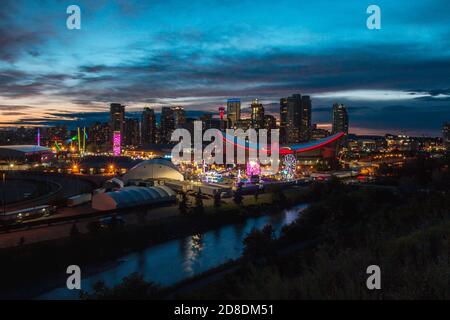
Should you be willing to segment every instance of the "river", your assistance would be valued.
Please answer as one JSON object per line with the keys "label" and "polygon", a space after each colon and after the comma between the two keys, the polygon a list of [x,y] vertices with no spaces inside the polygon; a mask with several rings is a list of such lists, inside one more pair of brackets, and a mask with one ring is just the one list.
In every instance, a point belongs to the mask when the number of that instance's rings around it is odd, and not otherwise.
{"label": "river", "polygon": [[[243,252],[243,241],[247,234],[254,228],[261,229],[267,224],[271,224],[278,238],[282,227],[293,222],[307,205],[302,204],[283,211],[278,214],[265,215],[249,218],[243,223],[222,226],[218,229],[181,238],[150,246],[142,251],[130,253],[120,258],[100,266],[87,266],[90,271],[88,276],[82,279],[81,286],[83,290],[89,292],[97,281],[103,280],[107,286],[117,285],[125,277],[136,272],[142,274],[145,280],[154,282],[164,286],[172,285],[176,283],[218,266],[232,259],[240,258]],[[78,290],[68,290],[65,286],[65,279],[60,274],[57,278],[61,280],[63,286],[51,290],[39,295],[36,299],[76,299],[80,296]]]}

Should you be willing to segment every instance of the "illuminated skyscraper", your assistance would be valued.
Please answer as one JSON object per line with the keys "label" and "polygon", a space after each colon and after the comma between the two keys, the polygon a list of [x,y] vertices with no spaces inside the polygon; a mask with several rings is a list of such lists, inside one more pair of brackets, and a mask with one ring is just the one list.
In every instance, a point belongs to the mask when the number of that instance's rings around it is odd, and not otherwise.
{"label": "illuminated skyscraper", "polygon": [[[264,118],[264,128],[268,130],[275,129],[277,128],[276,123],[276,118],[272,115],[265,115]],[[267,133],[270,134],[270,131]]]}
{"label": "illuminated skyscraper", "polygon": [[114,131],[113,134],[113,145],[112,143],[113,152],[114,156],[120,156],[121,154],[121,149],[122,139],[120,131]]}
{"label": "illuminated skyscraper", "polygon": [[310,96],[304,95],[301,100],[302,100],[301,121],[300,125],[299,138],[300,141],[306,141],[310,140],[311,136],[311,124],[312,110],[312,106]]}
{"label": "illuminated skyscraper", "polygon": [[150,108],[146,107],[143,112],[142,114],[141,125],[141,144],[143,145],[152,144],[156,143],[156,118],[154,110]]}
{"label": "illuminated skyscraper", "polygon": [[286,139],[286,143],[294,143],[299,142],[300,132],[301,117],[302,107],[302,99],[300,94],[295,94],[287,98],[287,113],[286,134],[287,132]]}
{"label": "illuminated skyscraper", "polygon": [[125,145],[130,146],[138,146],[140,143],[140,134],[139,121],[138,119],[130,118],[126,118],[125,123]]}
{"label": "illuminated skyscraper", "polygon": [[332,134],[343,132],[347,134],[348,134],[349,124],[347,110],[345,105],[336,103],[333,105],[332,126]]}
{"label": "illuminated skyscraper", "polygon": [[264,127],[264,109],[263,104],[259,103],[258,99],[254,99],[251,105],[251,115],[252,127],[255,129],[259,129]]}
{"label": "illuminated skyscraper", "polygon": [[173,109],[170,107],[162,107],[160,126],[160,137],[161,143],[166,144],[170,143],[171,137],[171,135],[175,128],[175,124],[174,113]]}
{"label": "illuminated skyscraper", "polygon": [[[117,136],[117,132],[119,133],[121,137],[123,137],[125,128],[125,106],[122,105],[118,103],[111,103],[110,108],[110,123],[111,137]],[[121,143],[124,143],[123,139],[121,139]]]}
{"label": "illuminated skyscraper", "polygon": [[231,127],[232,127],[240,120],[241,114],[241,103],[240,99],[229,99],[227,102],[227,117],[230,123]]}
{"label": "illuminated skyscraper", "polygon": [[175,106],[177,107],[172,107],[174,120],[174,125],[175,129],[179,128],[183,128],[186,121],[185,111],[183,107],[179,106]]}
{"label": "illuminated skyscraper", "polygon": [[88,143],[92,149],[92,150],[97,151],[106,151],[110,146],[110,142],[112,139],[110,128],[110,126],[107,122],[101,123],[102,122],[97,122],[93,124],[88,128]]}
{"label": "illuminated skyscraper", "polygon": [[303,96],[300,94],[294,94],[286,99],[280,99],[280,126],[282,129],[282,142],[293,143],[307,141],[310,139],[311,133],[311,118],[312,108],[310,96]]}
{"label": "illuminated skyscraper", "polygon": [[287,133],[288,113],[288,99],[286,98],[281,98],[280,101],[280,143],[287,143]]}
{"label": "illuminated skyscraper", "polygon": [[444,146],[448,152],[449,150],[450,152],[450,122],[445,122],[447,123],[444,123],[442,132],[443,134],[443,142]]}

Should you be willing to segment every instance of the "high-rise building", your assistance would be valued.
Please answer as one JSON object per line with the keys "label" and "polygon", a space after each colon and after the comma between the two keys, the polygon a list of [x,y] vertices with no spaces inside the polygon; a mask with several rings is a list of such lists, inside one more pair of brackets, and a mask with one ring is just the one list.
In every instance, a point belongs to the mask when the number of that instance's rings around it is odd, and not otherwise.
{"label": "high-rise building", "polygon": [[259,129],[264,127],[264,108],[262,104],[257,100],[259,99],[254,99],[251,105],[251,117],[252,125],[254,129]]}
{"label": "high-rise building", "polygon": [[300,94],[295,94],[287,98],[287,116],[286,133],[287,131],[286,140],[287,143],[295,143],[300,141],[300,130],[302,107],[302,98]]}
{"label": "high-rise building", "polygon": [[[119,139],[121,142],[121,144],[124,143],[124,139],[123,139],[125,127],[125,106],[122,105],[118,103],[111,103],[110,106],[110,123],[111,137],[116,137],[116,143]],[[120,139],[117,138],[120,136]]]}
{"label": "high-rise building", "polygon": [[156,124],[156,118],[154,110],[150,108],[146,107],[143,112],[142,114],[141,125],[141,144],[143,145],[152,144],[156,143],[156,135],[157,131]]}
{"label": "high-rise building", "polygon": [[183,128],[184,124],[185,126],[186,119],[185,112],[184,108],[180,106],[175,106],[177,107],[172,107],[174,119],[174,127],[177,128]]}
{"label": "high-rise building", "polygon": [[443,135],[443,144],[447,151],[450,151],[450,122],[445,122],[447,123],[444,123],[442,131]]}
{"label": "high-rise building", "polygon": [[287,143],[287,133],[288,113],[288,99],[286,98],[281,98],[280,101],[280,143]]}
{"label": "high-rise building", "polygon": [[293,94],[292,96],[285,99],[280,99],[280,128],[282,128],[282,143],[295,143],[309,140],[311,136],[311,122],[312,106],[310,96],[298,94]]}
{"label": "high-rise building", "polygon": [[63,142],[67,140],[68,136],[68,130],[66,126],[64,125],[56,125],[58,126],[50,127],[46,128],[46,129],[44,133],[44,142],[45,140],[47,146],[58,145],[62,144]]}
{"label": "high-rise building", "polygon": [[317,124],[313,124],[311,128],[311,138],[312,140],[316,140],[320,139],[325,138],[330,135],[330,132],[328,130],[321,128],[318,127]]}
{"label": "high-rise building", "polygon": [[302,141],[306,141],[310,140],[311,136],[311,124],[312,110],[312,106],[310,96],[306,95],[302,96],[302,104],[301,119],[299,135],[299,140]]}
{"label": "high-rise building", "polygon": [[[265,115],[264,118],[264,128],[268,130],[276,129],[277,127],[276,122],[276,118],[272,115]],[[270,135],[270,132],[269,133]]]}
{"label": "high-rise building", "polygon": [[170,107],[162,107],[161,117],[160,124],[160,142],[164,144],[166,144],[170,143],[172,133],[175,129],[175,122],[173,109]]}
{"label": "high-rise building", "polygon": [[125,145],[130,146],[138,146],[140,143],[140,133],[139,120],[134,118],[126,118],[125,125]]}
{"label": "high-rise building", "polygon": [[111,139],[111,135],[110,125],[106,122],[96,122],[88,128],[88,137],[87,141],[92,150],[98,151],[102,151],[106,150],[110,143]]}
{"label": "high-rise building", "polygon": [[241,119],[236,122],[234,126],[237,129],[241,129],[245,131],[251,128],[253,124],[252,119],[248,118],[244,118],[246,119]]}
{"label": "high-rise building", "polygon": [[213,119],[212,114],[205,114],[199,118],[202,122],[202,125],[204,130],[211,129],[216,129],[220,130],[222,129],[221,124],[222,124],[222,120],[219,118],[214,118]]}
{"label": "high-rise building", "polygon": [[336,103],[334,105],[333,103],[332,128],[332,132],[333,134],[341,132],[348,134],[349,124],[347,110],[345,105]]}
{"label": "high-rise building", "polygon": [[233,127],[241,117],[241,103],[240,99],[234,99],[236,98],[232,99],[228,99],[227,104],[227,117],[230,123],[230,126]]}

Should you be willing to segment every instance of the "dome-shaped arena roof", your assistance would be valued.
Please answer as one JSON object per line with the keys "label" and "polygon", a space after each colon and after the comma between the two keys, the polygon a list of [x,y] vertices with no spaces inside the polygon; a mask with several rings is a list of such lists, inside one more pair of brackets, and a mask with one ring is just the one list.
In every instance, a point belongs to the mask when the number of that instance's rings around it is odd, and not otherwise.
{"label": "dome-shaped arena roof", "polygon": [[183,181],[184,179],[183,175],[179,172],[178,168],[169,160],[161,159],[152,159],[143,161],[138,164],[130,169],[124,176],[123,174],[122,180],[126,183],[130,180],[135,180],[139,179],[143,180],[150,179],[169,179],[174,180]]}
{"label": "dome-shaped arena roof", "polygon": [[98,194],[94,195],[92,202],[92,208],[99,210],[110,210],[147,204],[160,203],[175,200],[176,195],[173,190],[166,186],[144,187],[131,186],[125,187],[117,191]]}

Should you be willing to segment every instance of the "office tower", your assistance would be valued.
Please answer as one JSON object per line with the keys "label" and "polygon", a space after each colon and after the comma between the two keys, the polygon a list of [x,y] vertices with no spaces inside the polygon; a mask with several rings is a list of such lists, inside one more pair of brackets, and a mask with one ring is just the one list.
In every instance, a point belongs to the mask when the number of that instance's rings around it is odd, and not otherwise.
{"label": "office tower", "polygon": [[235,127],[234,126],[240,118],[241,116],[241,104],[240,99],[229,99],[227,102],[227,117],[229,121],[231,127]]}
{"label": "office tower", "polygon": [[287,112],[286,135],[286,143],[295,143],[300,141],[300,132],[302,109],[302,98],[300,94],[295,94],[287,98]]}
{"label": "office tower", "polygon": [[152,144],[156,143],[156,118],[154,110],[150,108],[146,107],[143,112],[142,114],[141,125],[141,144],[144,145]]}
{"label": "office tower", "polygon": [[443,135],[443,144],[447,151],[450,151],[450,122],[445,122],[447,123],[444,123],[442,131]]}
{"label": "office tower", "polygon": [[252,127],[255,129],[259,129],[264,127],[264,109],[263,104],[259,103],[258,99],[254,99],[251,105],[251,115]]}
{"label": "office tower", "polygon": [[281,98],[280,101],[280,143],[287,143],[287,133],[288,113],[288,99],[286,98]]}
{"label": "office tower", "polygon": [[333,104],[332,127],[332,132],[333,134],[343,132],[348,135],[348,130],[349,126],[348,121],[348,116],[346,106],[343,104],[334,103],[336,104]]}
{"label": "office tower", "polygon": [[170,142],[172,133],[175,129],[175,122],[173,109],[170,107],[162,107],[161,117],[160,124],[160,143],[165,144],[171,143]]}
{"label": "office tower", "polygon": [[307,141],[311,138],[311,122],[312,106],[310,96],[298,94],[293,94],[291,97],[280,99],[280,117],[281,141],[283,143],[293,143]]}
{"label": "office tower", "polygon": [[330,135],[330,132],[328,130],[324,129],[318,127],[317,124],[313,124],[311,128],[311,138],[312,140],[316,140],[320,139],[325,138]]}
{"label": "office tower", "polygon": [[268,134],[270,134],[270,130],[275,129],[277,128],[276,123],[276,118],[272,115],[265,115],[264,118],[264,128],[268,130]]}
{"label": "office tower", "polygon": [[110,125],[106,122],[96,122],[88,128],[88,145],[94,146],[94,150],[102,150],[108,145],[111,140],[110,136],[111,132],[110,129]]}
{"label": "office tower", "polygon": [[133,146],[135,147],[139,145],[140,143],[140,131],[139,120],[134,118],[126,118],[125,123],[125,145],[129,146]]}
{"label": "office tower", "polygon": [[116,145],[118,141],[120,141],[122,145],[124,142],[123,138],[125,127],[125,106],[122,105],[118,103],[111,103],[110,106],[110,125],[111,137],[115,137],[113,143],[116,142]]}
{"label": "office tower", "polygon": [[66,126],[64,125],[58,125],[54,127],[49,127],[45,129],[44,136],[44,142],[45,140],[47,146],[52,146],[56,144],[59,145],[66,141],[68,137],[68,130]]}
{"label": "office tower", "polygon": [[186,119],[185,112],[184,108],[180,106],[172,107],[174,119],[174,125],[175,129],[179,128],[183,128],[186,121],[184,120]]}
{"label": "office tower", "polygon": [[[192,138],[194,135],[194,123],[199,120],[196,118],[191,118],[187,117],[185,122],[184,129],[188,130]],[[203,123],[203,119],[199,119],[202,121]]]}
{"label": "office tower", "polygon": [[241,129],[245,131],[251,128],[252,128],[253,124],[252,119],[251,119],[245,118],[247,119],[241,119],[236,122],[234,126],[237,129]]}
{"label": "office tower", "polygon": [[310,96],[304,95],[301,100],[302,101],[301,120],[299,134],[299,140],[303,142],[304,141],[309,141],[311,136],[311,126],[312,106]]}
{"label": "office tower", "polygon": [[212,114],[205,114],[201,116],[200,119],[202,122],[203,130],[212,129],[216,129],[221,130],[222,128],[221,129],[222,120],[219,118],[214,118],[213,119]]}

